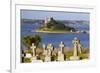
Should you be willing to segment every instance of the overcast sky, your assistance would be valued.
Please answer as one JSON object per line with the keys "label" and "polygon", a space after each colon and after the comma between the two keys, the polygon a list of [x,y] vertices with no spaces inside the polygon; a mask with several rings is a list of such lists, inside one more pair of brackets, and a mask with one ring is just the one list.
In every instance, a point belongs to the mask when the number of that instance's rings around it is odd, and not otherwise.
{"label": "overcast sky", "polygon": [[30,19],[45,19],[47,17],[52,17],[57,20],[87,20],[88,21],[90,17],[89,18],[89,13],[73,12],[61,12],[47,11],[42,11],[28,10],[21,10],[21,18]]}

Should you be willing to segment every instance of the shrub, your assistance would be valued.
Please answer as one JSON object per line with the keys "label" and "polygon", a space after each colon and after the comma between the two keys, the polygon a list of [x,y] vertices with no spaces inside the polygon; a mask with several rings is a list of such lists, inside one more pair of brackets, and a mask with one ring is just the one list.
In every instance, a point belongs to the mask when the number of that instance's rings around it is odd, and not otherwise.
{"label": "shrub", "polygon": [[32,62],[31,59],[32,58],[24,58],[24,63],[28,63]]}

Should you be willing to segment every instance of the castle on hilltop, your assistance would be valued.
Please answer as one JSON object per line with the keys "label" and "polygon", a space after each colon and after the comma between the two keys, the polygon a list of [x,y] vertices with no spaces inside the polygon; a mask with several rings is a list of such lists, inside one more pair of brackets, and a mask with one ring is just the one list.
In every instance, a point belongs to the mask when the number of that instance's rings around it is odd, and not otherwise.
{"label": "castle on hilltop", "polygon": [[47,17],[49,18],[45,18],[44,23],[46,24],[52,20],[53,20],[53,17]]}

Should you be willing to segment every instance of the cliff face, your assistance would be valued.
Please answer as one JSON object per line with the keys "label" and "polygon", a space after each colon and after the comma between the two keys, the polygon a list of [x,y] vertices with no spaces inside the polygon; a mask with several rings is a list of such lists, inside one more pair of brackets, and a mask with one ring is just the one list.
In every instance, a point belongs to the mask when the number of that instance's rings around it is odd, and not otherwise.
{"label": "cliff face", "polygon": [[53,18],[49,18],[48,20],[45,20],[46,24],[45,22],[43,28],[46,28],[56,30],[66,30],[70,31],[71,30],[75,31],[75,29],[71,27],[65,26],[62,22],[54,20]]}

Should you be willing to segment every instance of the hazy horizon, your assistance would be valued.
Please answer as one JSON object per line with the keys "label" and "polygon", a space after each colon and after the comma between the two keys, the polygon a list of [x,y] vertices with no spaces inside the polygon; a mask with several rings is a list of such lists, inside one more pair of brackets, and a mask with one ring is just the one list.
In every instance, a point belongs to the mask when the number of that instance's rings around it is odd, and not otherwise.
{"label": "hazy horizon", "polygon": [[53,11],[47,11],[33,10],[21,10],[21,19],[37,19],[44,20],[45,18],[52,17],[57,20],[78,20],[89,21],[90,19],[90,14],[89,13],[77,12],[65,12],[57,11],[59,12],[55,11],[57,12]]}

